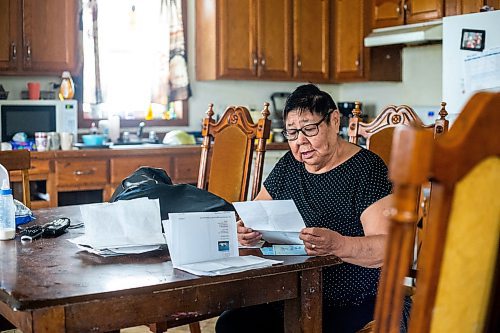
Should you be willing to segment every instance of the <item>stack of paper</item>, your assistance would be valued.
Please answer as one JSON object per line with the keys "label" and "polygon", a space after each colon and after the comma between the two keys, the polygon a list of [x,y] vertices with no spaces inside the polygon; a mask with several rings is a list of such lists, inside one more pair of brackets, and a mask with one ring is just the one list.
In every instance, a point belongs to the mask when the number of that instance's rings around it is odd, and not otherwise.
{"label": "stack of paper", "polygon": [[302,245],[303,241],[299,239],[299,233],[305,226],[304,222],[293,200],[260,200],[256,201],[235,202],[233,204],[246,227],[251,228],[261,233],[264,240],[274,244],[291,244]]}
{"label": "stack of paper", "polygon": [[124,254],[135,254],[155,250],[166,245],[166,241],[162,231],[160,208],[158,199],[139,198],[131,200],[80,206],[81,212],[85,229],[85,235],[69,240],[86,251],[105,256]]}
{"label": "stack of paper", "polygon": [[193,274],[211,276],[228,274],[258,268],[268,267],[274,264],[282,263],[282,261],[271,260],[254,256],[239,256],[236,227],[235,212],[204,212],[202,213],[170,213],[168,222],[164,224],[167,237],[168,245],[173,267],[186,271]]}

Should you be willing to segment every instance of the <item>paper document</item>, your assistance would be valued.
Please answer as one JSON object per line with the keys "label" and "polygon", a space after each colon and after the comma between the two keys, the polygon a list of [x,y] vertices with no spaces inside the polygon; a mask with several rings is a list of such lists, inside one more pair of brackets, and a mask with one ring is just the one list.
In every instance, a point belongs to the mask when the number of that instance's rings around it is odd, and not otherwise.
{"label": "paper document", "polygon": [[167,244],[162,232],[159,199],[138,198],[138,199],[120,201],[113,203],[105,203],[86,205],[81,206],[80,208],[85,228],[85,235],[69,240],[90,252],[102,255],[106,255],[110,251],[116,254],[127,254],[140,253],[157,249],[161,246]]}
{"label": "paper document", "polygon": [[293,200],[258,200],[256,201],[235,202],[233,204],[246,227],[248,227],[260,232],[265,240],[271,243],[278,244],[293,244],[300,245],[304,243],[299,238],[299,233],[305,226],[304,222]]}
{"label": "paper document", "polygon": [[264,247],[260,249],[263,254],[266,255],[307,255],[304,245],[272,245],[272,247]]}
{"label": "paper document", "polygon": [[220,275],[233,273],[251,269],[266,267],[282,262],[251,256],[239,256],[238,248],[235,212],[201,212],[199,213],[170,213],[168,222],[164,223],[167,236],[167,241],[173,267],[198,275]]}

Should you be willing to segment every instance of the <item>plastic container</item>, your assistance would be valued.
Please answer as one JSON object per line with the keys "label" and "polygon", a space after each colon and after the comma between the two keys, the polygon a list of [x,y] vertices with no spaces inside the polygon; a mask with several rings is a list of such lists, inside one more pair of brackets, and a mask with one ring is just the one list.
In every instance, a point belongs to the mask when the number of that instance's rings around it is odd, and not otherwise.
{"label": "plastic container", "polygon": [[70,74],[70,72],[66,71],[65,70],[62,74],[62,78],[60,87],[59,91],[59,95],[60,99],[64,99],[64,100],[68,99],[72,99],[74,96],[74,83]]}
{"label": "plastic container", "polygon": [[8,179],[3,179],[1,188],[0,193],[0,240],[9,240],[15,238],[15,232],[16,228],[15,219],[15,207],[12,194],[12,190],[10,188]]}
{"label": "plastic container", "polygon": [[84,144],[88,146],[103,146],[106,140],[106,135],[94,134],[92,135],[83,135],[82,138]]}

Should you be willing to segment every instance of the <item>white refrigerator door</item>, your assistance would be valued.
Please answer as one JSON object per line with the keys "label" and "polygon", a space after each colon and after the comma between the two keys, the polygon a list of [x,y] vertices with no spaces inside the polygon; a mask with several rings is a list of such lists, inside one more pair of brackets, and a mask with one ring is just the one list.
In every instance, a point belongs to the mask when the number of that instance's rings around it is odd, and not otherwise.
{"label": "white refrigerator door", "polygon": [[[470,67],[466,78],[466,68],[465,61],[466,57],[473,55],[481,55],[481,52],[461,49],[462,29],[481,30],[485,31],[485,46],[483,52],[487,52],[492,49],[496,48],[500,48],[500,11],[491,11],[464,15],[445,17],[443,20],[443,74],[442,81],[443,101],[447,102],[447,109],[450,114],[450,120],[453,121],[474,92],[467,80],[470,82]],[[497,65],[496,69],[499,70],[500,66],[500,49],[499,54],[494,61]],[[488,90],[496,90],[500,91],[500,86],[488,86]],[[489,73],[500,78],[500,70],[494,74]]]}

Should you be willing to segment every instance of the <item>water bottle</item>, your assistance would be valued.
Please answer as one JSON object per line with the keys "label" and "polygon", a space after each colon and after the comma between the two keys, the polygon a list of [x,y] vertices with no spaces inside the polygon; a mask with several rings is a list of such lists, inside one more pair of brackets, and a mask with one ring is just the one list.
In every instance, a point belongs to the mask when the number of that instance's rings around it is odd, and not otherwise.
{"label": "water bottle", "polygon": [[9,184],[8,180],[4,179],[2,186],[0,190],[0,240],[9,240],[15,238],[15,232],[16,228],[15,221],[15,207],[12,194],[12,190],[9,188]]}

